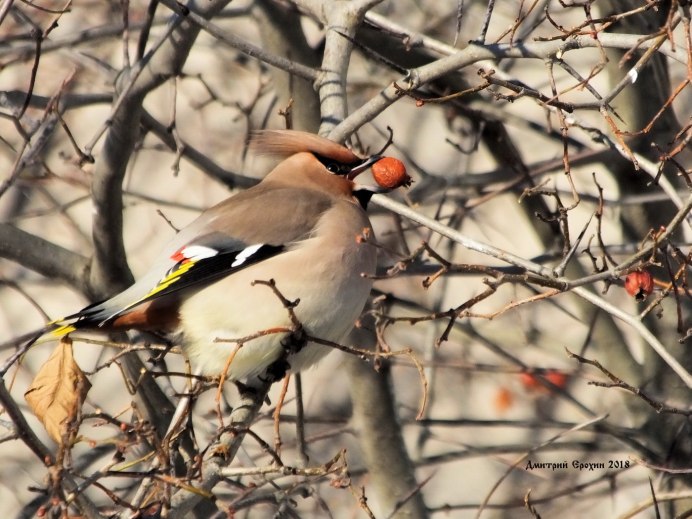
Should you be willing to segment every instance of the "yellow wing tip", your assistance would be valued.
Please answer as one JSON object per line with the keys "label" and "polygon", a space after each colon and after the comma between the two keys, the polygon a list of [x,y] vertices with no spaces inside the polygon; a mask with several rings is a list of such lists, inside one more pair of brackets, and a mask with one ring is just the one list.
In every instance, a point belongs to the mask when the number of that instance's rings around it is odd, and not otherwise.
{"label": "yellow wing tip", "polygon": [[53,338],[59,338],[72,332],[76,330],[75,326],[71,324],[66,324],[58,327],[54,329],[49,332],[49,336]]}

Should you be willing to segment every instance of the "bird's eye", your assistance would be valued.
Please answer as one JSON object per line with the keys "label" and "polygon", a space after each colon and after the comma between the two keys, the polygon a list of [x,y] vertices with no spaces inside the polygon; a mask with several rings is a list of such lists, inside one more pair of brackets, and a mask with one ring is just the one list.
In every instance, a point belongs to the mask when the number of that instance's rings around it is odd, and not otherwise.
{"label": "bird's eye", "polygon": [[341,163],[333,162],[325,164],[326,169],[330,172],[336,175],[344,175],[348,174],[351,168],[347,165]]}
{"label": "bird's eye", "polygon": [[351,172],[353,165],[351,164],[347,164],[315,154],[315,156],[331,174],[342,176],[347,175]]}

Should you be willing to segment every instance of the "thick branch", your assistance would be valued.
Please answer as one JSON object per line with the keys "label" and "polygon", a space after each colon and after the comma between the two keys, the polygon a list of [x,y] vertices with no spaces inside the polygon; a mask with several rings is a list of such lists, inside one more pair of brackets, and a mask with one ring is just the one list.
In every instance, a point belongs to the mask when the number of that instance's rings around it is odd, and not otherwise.
{"label": "thick branch", "polygon": [[[539,41],[515,45],[503,43],[499,44],[478,45],[474,43],[451,55],[424,66],[410,70],[406,76],[400,80],[402,84],[414,89],[451,73],[457,72],[470,65],[489,60],[494,61],[507,58],[524,59],[548,59],[558,54],[562,56],[570,51],[585,48],[611,47],[628,49],[636,45],[642,36],[635,35],[605,34],[601,33],[598,40],[588,36],[577,36],[565,41]],[[338,141],[343,140],[367,122],[372,120],[402,96],[400,91],[393,82],[383,89],[367,103],[363,105],[342,122],[330,133],[330,137]]]}
{"label": "thick branch", "polygon": [[53,243],[8,224],[0,224],[0,256],[16,262],[49,278],[62,280],[67,284],[83,291],[86,287],[86,275],[89,269],[89,260],[85,257],[73,252]]}
{"label": "thick branch", "polygon": [[255,419],[263,403],[270,386],[270,383],[263,383],[261,387],[253,388],[248,387],[241,392],[240,399],[229,418],[230,424],[217,442],[211,445],[207,451],[208,455],[203,463],[202,471],[203,477],[201,484],[197,487],[200,491],[191,492],[186,489],[181,489],[172,496],[170,519],[186,518],[192,509],[204,499],[204,495],[212,490],[223,478],[223,468],[228,464],[227,460],[233,460],[245,436],[246,431]]}
{"label": "thick branch", "polygon": [[[179,73],[199,32],[199,26],[190,22],[182,15],[176,14],[162,40],[159,40],[136,67],[123,76],[117,87],[117,97],[109,123],[109,128],[101,155],[97,159],[92,189],[95,211],[93,226],[93,235],[95,251],[91,270],[90,289],[92,295],[107,296],[129,285],[133,281],[127,262],[122,234],[123,216],[122,183],[128,162],[136,141],[142,113],[142,102],[148,93]],[[206,3],[201,16],[211,16],[228,4],[227,0],[219,0]]]}
{"label": "thick branch", "polygon": [[[363,451],[367,469],[373,480],[373,485],[383,517],[406,518],[410,517],[421,518],[427,517],[425,502],[416,480],[415,471],[404,442],[396,410],[397,403],[392,390],[388,364],[384,365],[380,372],[376,372],[370,363],[366,363],[354,355],[349,355],[345,362],[351,382],[350,387],[353,406],[353,420],[358,431],[359,444]],[[354,337],[360,345],[374,347],[374,334],[362,328],[354,331]]]}

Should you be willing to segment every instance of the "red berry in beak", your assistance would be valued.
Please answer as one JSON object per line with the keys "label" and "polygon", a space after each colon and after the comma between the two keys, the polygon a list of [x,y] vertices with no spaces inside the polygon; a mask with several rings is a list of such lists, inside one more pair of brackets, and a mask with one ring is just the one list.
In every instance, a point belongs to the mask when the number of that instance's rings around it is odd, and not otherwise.
{"label": "red berry in beak", "polygon": [[403,186],[409,187],[412,181],[410,176],[407,173],[404,164],[398,159],[391,157],[384,157],[371,166],[373,176],[378,185],[384,188],[393,189]]}

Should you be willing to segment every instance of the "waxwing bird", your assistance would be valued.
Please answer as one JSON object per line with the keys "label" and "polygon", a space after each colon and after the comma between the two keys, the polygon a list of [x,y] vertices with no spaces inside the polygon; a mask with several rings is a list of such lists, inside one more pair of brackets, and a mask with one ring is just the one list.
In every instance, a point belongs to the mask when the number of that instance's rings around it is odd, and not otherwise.
{"label": "waxwing bird", "polygon": [[106,330],[135,329],[181,334],[182,348],[197,374],[218,375],[237,381],[265,373],[269,367],[280,361],[295,372],[310,366],[330,351],[329,347],[309,342],[287,350],[287,340],[295,326],[285,301],[297,302],[292,311],[307,336],[338,342],[345,338],[363,309],[370,291],[377,261],[371,225],[364,208],[372,193],[383,189],[359,186],[353,180],[382,158],[378,155],[362,159],[345,147],[316,135],[294,131],[264,131],[252,143],[260,151],[286,157],[258,185],[234,195],[204,212],[170,241],[148,272],[129,288],[102,303],[95,304],[49,325],[43,331],[59,337],[78,329]]}

